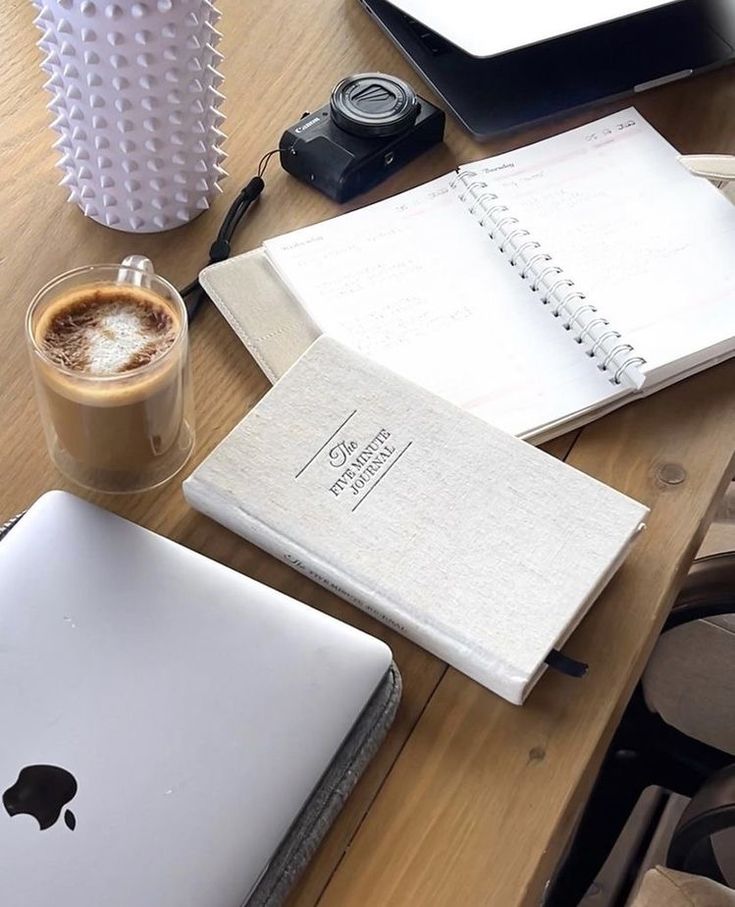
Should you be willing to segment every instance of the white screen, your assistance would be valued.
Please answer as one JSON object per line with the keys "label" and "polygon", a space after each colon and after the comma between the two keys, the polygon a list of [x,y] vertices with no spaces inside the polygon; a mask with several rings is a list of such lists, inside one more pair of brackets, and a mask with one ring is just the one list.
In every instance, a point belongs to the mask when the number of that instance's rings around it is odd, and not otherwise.
{"label": "white screen", "polygon": [[670,4],[672,0],[571,0],[515,0],[511,3],[482,0],[454,0],[450,3],[445,0],[390,0],[395,6],[472,55],[484,57],[540,42],[608,21],[632,15],[650,9]]}

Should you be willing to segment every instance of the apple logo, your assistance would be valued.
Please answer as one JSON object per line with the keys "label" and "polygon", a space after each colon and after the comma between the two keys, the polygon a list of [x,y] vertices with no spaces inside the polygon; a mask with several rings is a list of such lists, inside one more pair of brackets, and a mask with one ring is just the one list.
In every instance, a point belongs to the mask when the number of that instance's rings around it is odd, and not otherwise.
{"label": "apple logo", "polygon": [[[7,812],[11,817],[20,814],[32,815],[39,822],[40,830],[48,829],[56,823],[63,807],[77,794],[77,782],[69,772],[60,767],[48,765],[33,765],[22,768],[16,782],[3,793],[2,801]],[[74,830],[76,823],[75,815],[68,808],[64,814],[64,822],[70,830]]]}

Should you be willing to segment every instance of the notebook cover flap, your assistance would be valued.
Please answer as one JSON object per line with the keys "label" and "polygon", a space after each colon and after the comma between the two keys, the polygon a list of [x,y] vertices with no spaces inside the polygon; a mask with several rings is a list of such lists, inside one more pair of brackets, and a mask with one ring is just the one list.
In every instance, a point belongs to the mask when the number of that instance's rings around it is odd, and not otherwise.
{"label": "notebook cover flap", "polygon": [[200,274],[201,285],[256,361],[268,379],[274,383],[286,372],[321,333],[316,325],[276,273],[262,249],[258,249],[207,267]]}

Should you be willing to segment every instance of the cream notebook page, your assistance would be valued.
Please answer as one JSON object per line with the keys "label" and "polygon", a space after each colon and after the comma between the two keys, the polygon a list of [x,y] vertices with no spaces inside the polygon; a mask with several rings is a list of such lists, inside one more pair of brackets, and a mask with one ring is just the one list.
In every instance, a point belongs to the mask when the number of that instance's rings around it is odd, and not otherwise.
{"label": "cream notebook page", "polygon": [[513,434],[521,435],[566,416],[595,407],[622,393],[584,355],[533,296],[451,188],[454,173],[371,206],[265,242],[264,247],[274,266],[322,331],[368,357]]}
{"label": "cream notebook page", "polygon": [[469,166],[474,170],[489,168],[485,178],[521,222],[574,280],[577,286],[646,361],[642,367],[647,389],[732,350],[735,331],[735,208],[710,182],[692,177],[679,162],[674,148],[632,108],[545,142]]}

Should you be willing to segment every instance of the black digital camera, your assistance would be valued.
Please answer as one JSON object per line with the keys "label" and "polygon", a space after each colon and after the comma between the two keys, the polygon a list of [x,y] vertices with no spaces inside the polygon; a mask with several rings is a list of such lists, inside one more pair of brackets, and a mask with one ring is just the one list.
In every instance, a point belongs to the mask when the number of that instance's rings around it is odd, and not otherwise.
{"label": "black digital camera", "polygon": [[286,130],[279,143],[280,164],[288,172],[339,202],[344,202],[376,185],[392,173],[443,139],[445,116],[442,111],[418,96],[408,84],[400,79],[380,73],[365,73],[350,76],[339,82],[333,91],[329,103],[312,113],[305,113],[300,121]]}

